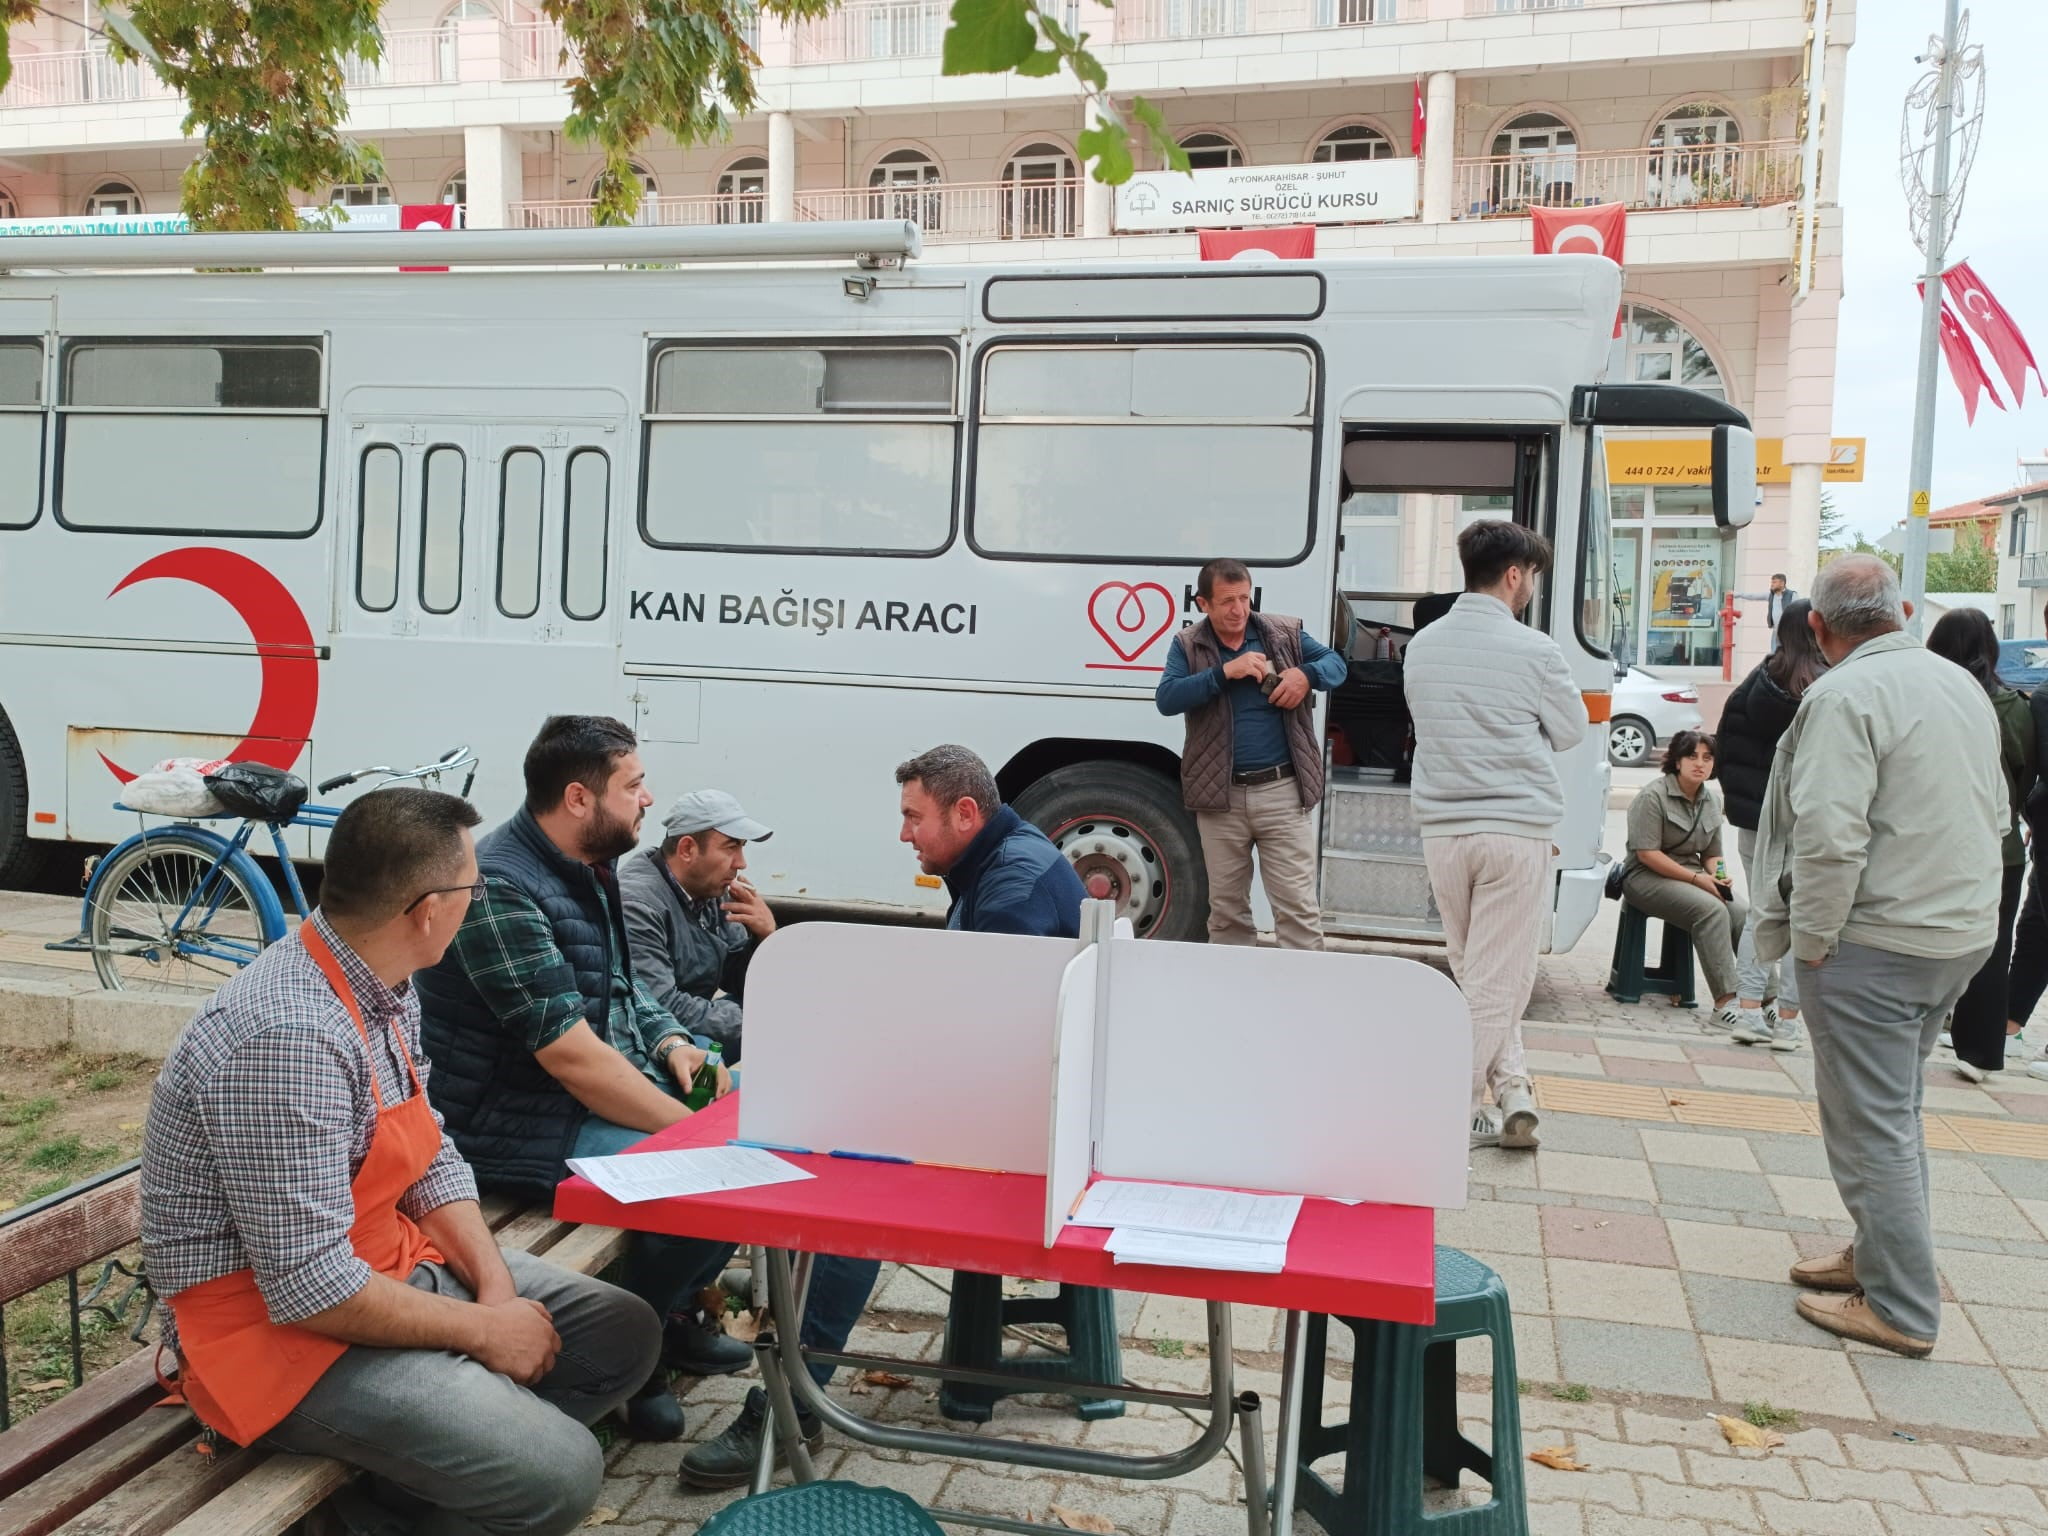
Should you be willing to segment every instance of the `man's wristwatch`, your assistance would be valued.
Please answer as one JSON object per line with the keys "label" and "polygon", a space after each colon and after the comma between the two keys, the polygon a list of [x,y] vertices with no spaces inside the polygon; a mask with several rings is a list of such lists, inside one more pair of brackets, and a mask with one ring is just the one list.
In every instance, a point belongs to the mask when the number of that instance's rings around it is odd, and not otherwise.
{"label": "man's wristwatch", "polygon": [[681,1035],[674,1035],[657,1044],[653,1054],[653,1064],[658,1068],[664,1068],[672,1054],[685,1043],[686,1037]]}

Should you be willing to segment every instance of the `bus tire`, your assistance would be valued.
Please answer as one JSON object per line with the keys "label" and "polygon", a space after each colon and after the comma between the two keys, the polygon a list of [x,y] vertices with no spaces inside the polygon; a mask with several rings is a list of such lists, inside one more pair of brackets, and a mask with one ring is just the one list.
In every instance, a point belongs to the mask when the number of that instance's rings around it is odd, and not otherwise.
{"label": "bus tire", "polygon": [[1120,916],[1131,917],[1137,936],[1200,942],[1206,937],[1208,906],[1206,875],[1195,818],[1183,805],[1178,783],[1156,770],[1125,762],[1089,761],[1057,768],[1032,783],[1015,800],[1016,811],[1044,831],[1074,864],[1092,896],[1116,900]]}
{"label": "bus tire", "polygon": [[41,871],[46,851],[42,844],[28,837],[28,784],[25,757],[5,712],[0,710],[0,888],[21,888],[33,882]]}

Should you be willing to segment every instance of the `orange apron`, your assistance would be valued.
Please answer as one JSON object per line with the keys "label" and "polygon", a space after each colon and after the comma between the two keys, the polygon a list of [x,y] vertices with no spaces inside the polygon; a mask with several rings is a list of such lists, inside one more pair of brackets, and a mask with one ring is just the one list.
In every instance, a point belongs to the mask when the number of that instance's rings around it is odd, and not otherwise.
{"label": "orange apron", "polygon": [[[298,1326],[272,1324],[251,1269],[243,1269],[188,1288],[168,1300],[178,1331],[181,1372],[176,1389],[202,1422],[240,1445],[249,1446],[288,1416],[348,1347],[347,1343]],[[418,1263],[442,1258],[396,1203],[433,1163],[443,1141],[408,1050],[399,1042],[413,1084],[410,1098],[386,1108],[357,999],[329,945],[310,923],[298,935],[352,1019],[364,1044],[378,1116],[369,1149],[350,1186],[356,1215],[348,1235],[355,1254],[380,1274],[403,1283]]]}

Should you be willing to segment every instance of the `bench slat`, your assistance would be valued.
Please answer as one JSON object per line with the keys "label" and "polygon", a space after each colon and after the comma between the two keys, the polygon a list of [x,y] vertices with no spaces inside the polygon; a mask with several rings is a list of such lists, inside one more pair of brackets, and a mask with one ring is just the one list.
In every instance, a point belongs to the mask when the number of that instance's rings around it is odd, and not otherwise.
{"label": "bench slat", "polygon": [[150,1410],[0,1502],[0,1530],[11,1536],[43,1536],[196,1437],[197,1424],[184,1408]]}
{"label": "bench slat", "polygon": [[353,1479],[354,1468],[326,1458],[277,1453],[268,1456],[231,1486],[168,1529],[164,1536],[246,1536],[283,1531]]}
{"label": "bench slat", "polygon": [[147,1346],[0,1435],[0,1499],[5,1499],[94,1441],[138,1416],[163,1394],[155,1376],[156,1347]]}
{"label": "bench slat", "polygon": [[156,1536],[215,1496],[228,1491],[257,1458],[246,1451],[229,1446],[213,1456],[201,1456],[191,1445],[177,1449],[58,1528],[56,1536]]}
{"label": "bench slat", "polygon": [[501,1193],[490,1193],[480,1196],[480,1208],[487,1224],[494,1230],[500,1228],[523,1208],[523,1203],[516,1197]]}
{"label": "bench slat", "polygon": [[577,1226],[548,1250],[545,1256],[552,1262],[566,1269],[587,1275],[596,1274],[624,1253],[628,1234],[620,1229],[590,1225]]}
{"label": "bench slat", "polygon": [[10,1302],[88,1263],[135,1243],[139,1233],[139,1173],[133,1173],[12,1223],[0,1233],[0,1303]]}
{"label": "bench slat", "polygon": [[538,1256],[546,1252],[571,1230],[571,1225],[558,1221],[546,1207],[536,1207],[522,1212],[494,1233],[501,1249],[521,1251]]}

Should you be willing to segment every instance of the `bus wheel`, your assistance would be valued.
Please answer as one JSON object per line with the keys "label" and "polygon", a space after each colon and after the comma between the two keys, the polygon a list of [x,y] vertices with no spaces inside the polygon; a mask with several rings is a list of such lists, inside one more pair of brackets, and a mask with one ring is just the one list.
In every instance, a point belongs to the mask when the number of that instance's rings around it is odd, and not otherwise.
{"label": "bus wheel", "polygon": [[18,888],[32,883],[42,868],[44,846],[28,837],[28,785],[25,759],[7,716],[0,710],[0,888]]}
{"label": "bus wheel", "polygon": [[1016,799],[1018,814],[1040,827],[1072,862],[1091,898],[1113,900],[1119,917],[1129,917],[1137,936],[1199,941],[1206,935],[1207,905],[1206,879],[1195,820],[1182,804],[1178,784],[1157,771],[1124,763],[1096,761],[1062,767],[1037,780]]}

